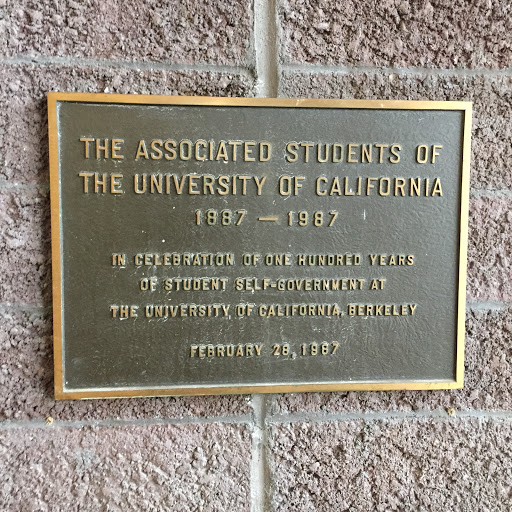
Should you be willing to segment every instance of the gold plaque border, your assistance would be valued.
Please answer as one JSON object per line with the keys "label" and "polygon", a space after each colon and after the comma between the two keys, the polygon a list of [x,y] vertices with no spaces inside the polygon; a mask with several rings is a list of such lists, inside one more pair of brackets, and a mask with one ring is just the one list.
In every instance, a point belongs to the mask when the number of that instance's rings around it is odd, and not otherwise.
{"label": "gold plaque border", "polygon": [[[52,257],[55,394],[56,399],[120,398],[127,397],[210,395],[250,393],[318,392],[347,391],[433,390],[462,388],[464,376],[464,348],[469,197],[472,115],[472,103],[463,101],[422,101],[307,99],[202,97],[135,95],[92,93],[49,92],[48,97],[48,120],[49,142]],[[459,278],[457,312],[456,367],[455,381],[375,382],[357,382],[220,386],[190,386],[171,388],[152,388],[88,389],[77,391],[66,391],[63,382],[62,284],[60,179],[59,174],[57,102],[70,102],[163,105],[280,107],[313,108],[428,110],[447,110],[464,112],[462,160],[459,262]]]}

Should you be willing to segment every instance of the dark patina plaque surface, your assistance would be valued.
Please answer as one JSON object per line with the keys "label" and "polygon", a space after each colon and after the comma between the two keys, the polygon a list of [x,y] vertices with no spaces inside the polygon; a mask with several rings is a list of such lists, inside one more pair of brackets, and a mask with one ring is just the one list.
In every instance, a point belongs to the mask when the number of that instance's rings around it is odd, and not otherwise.
{"label": "dark patina plaque surface", "polygon": [[54,290],[55,385],[57,398],[76,398],[283,391],[454,388],[462,386],[471,104],[463,102],[433,102],[190,98],[68,93],[49,93],[49,114]]}

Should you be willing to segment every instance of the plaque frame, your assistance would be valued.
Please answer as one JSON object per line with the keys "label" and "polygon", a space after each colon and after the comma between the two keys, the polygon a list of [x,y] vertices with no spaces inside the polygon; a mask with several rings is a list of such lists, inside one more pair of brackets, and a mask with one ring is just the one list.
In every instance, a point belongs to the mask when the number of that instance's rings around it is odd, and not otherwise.
{"label": "plaque frame", "polygon": [[[263,98],[234,98],[92,93],[49,92],[47,96],[49,145],[51,217],[53,313],[54,381],[55,399],[66,399],[114,398],[131,397],[213,395],[251,393],[360,391],[423,390],[458,389],[464,386],[464,349],[468,229],[472,112],[472,103],[465,101],[362,100]],[[419,381],[407,382],[357,382],[293,384],[273,384],[210,386],[188,386],[172,388],[140,388],[76,391],[66,391],[63,382],[62,264],[61,243],[62,239],[61,220],[57,104],[61,102],[101,103],[155,105],[250,107],[328,108],[388,110],[443,110],[464,112],[463,126],[460,202],[460,220],[456,330],[456,380],[443,382],[436,381],[432,382]]]}

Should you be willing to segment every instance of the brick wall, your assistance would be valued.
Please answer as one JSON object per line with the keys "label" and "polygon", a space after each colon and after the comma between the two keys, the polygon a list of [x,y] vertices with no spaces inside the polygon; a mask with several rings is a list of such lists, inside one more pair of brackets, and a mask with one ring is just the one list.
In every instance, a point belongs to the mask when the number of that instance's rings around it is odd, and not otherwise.
{"label": "brick wall", "polygon": [[[0,317],[0,510],[18,511],[126,511],[130,510],[265,511],[511,510],[512,506],[512,171],[512,8],[508,2],[448,0],[414,1],[296,0],[176,1],[0,0]],[[53,400],[49,202],[46,91],[68,91],[237,96],[465,100],[474,101],[474,115],[469,242],[466,383],[464,390],[430,392],[366,392],[107,400],[75,402]]]}

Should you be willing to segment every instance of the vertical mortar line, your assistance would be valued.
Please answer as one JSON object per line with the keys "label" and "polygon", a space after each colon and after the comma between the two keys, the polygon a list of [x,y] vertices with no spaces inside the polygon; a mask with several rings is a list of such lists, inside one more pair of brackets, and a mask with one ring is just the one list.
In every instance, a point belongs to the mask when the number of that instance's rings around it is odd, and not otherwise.
{"label": "vertical mortar line", "polygon": [[270,509],[270,473],[267,456],[267,447],[268,439],[266,419],[267,417],[267,410],[269,397],[263,394],[254,394],[251,401],[253,409],[253,428],[251,452],[251,512],[268,512]]}
{"label": "vertical mortar line", "polygon": [[256,87],[256,95],[259,97],[277,97],[278,91],[278,60],[277,37],[277,0],[254,0],[254,25],[253,30],[257,80]]}
{"label": "vertical mortar line", "polygon": [[[278,97],[278,73],[277,10],[277,0],[254,0],[253,9],[254,17],[253,36],[256,71],[256,83],[255,92],[257,97]],[[251,496],[251,512],[268,512],[270,508],[270,474],[267,448],[268,444],[267,419],[267,410],[270,398],[263,394],[253,394],[251,401],[253,412],[253,429],[251,447],[250,488]]]}

